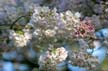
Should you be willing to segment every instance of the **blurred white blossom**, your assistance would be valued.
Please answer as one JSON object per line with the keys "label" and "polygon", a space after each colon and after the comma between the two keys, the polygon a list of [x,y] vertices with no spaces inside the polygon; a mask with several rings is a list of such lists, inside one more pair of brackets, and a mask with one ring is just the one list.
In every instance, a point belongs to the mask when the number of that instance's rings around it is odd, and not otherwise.
{"label": "blurred white blossom", "polygon": [[12,30],[11,32],[10,30],[10,38],[14,43],[13,44],[17,47],[23,47],[27,45],[27,44],[30,40],[31,38],[32,40],[32,36],[29,32],[25,31],[27,32],[22,31],[18,31],[23,33],[25,34],[21,34],[17,32],[16,34],[16,32]]}
{"label": "blurred white blossom", "polygon": [[54,70],[58,71],[56,69],[56,65],[65,61],[68,55],[68,51],[66,51],[64,47],[59,47],[61,48],[53,48],[47,51],[46,52],[46,53],[40,56],[39,60],[40,70],[43,69],[41,70],[45,70],[50,71],[48,70],[56,71]]}

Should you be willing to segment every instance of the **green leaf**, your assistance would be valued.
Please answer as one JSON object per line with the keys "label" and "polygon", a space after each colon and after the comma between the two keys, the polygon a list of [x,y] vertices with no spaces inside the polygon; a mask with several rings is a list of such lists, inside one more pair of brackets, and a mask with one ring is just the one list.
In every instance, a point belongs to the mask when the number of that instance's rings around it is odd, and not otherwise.
{"label": "green leaf", "polygon": [[24,35],[24,32],[21,30],[17,30],[16,32],[17,34]]}

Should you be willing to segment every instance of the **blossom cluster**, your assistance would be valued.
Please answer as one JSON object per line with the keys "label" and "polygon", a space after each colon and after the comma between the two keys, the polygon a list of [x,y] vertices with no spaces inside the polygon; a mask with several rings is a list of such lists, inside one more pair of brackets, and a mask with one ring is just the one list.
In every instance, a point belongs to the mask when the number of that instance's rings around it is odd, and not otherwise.
{"label": "blossom cluster", "polygon": [[[68,11],[61,13],[57,13],[57,11],[55,7],[53,10],[52,10],[47,7],[36,7],[32,16],[29,23],[27,24],[32,27],[33,27],[33,31],[34,35],[33,33],[34,37],[33,35],[34,38],[32,39],[37,39],[34,42],[36,46],[44,47],[45,47],[46,44],[46,47],[50,44],[54,45],[59,44],[59,46],[62,46],[64,42],[67,43],[71,42],[74,38],[73,39],[74,33],[74,27],[79,24],[80,21],[79,16],[79,15],[77,16],[70,11]],[[43,46],[42,45],[43,43]]]}
{"label": "blossom cluster", "polygon": [[89,54],[83,50],[81,49],[83,48],[79,49],[79,51],[75,51],[75,50],[71,52],[73,53],[70,53],[69,57],[69,61],[68,62],[73,65],[76,66],[82,67],[87,69],[88,70],[95,70],[97,67],[99,63],[98,59],[96,59],[98,58]]}
{"label": "blossom cluster", "polygon": [[[51,71],[49,70],[53,71],[57,71],[56,68],[57,64],[61,63],[65,61],[68,55],[68,51],[66,51],[64,47],[59,47],[61,48],[49,48],[49,50],[44,53],[46,54],[41,55],[39,59],[40,70],[41,69],[46,70],[47,71]],[[54,68],[55,68],[55,69],[54,70]]]}
{"label": "blossom cluster", "polygon": [[75,36],[78,37],[88,37],[89,35],[89,37],[94,35],[95,31],[94,25],[93,25],[91,20],[86,18],[85,19],[80,21],[79,26],[78,24],[75,28]]}
{"label": "blossom cluster", "polygon": [[29,32],[29,28],[28,30],[26,29],[21,30],[23,31],[18,31],[10,30],[10,34],[9,38],[15,47],[23,47],[27,45],[27,42],[28,44],[31,38],[32,40],[32,36]]}

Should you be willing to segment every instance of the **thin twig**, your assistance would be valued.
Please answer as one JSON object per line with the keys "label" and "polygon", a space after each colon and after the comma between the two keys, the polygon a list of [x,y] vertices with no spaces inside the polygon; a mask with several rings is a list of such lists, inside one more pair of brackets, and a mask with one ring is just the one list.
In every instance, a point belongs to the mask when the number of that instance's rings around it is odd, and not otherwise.
{"label": "thin twig", "polygon": [[13,27],[16,23],[18,21],[22,18],[25,18],[31,16],[29,15],[24,15],[19,17],[14,21],[13,22],[10,27],[10,29],[13,29]]}

